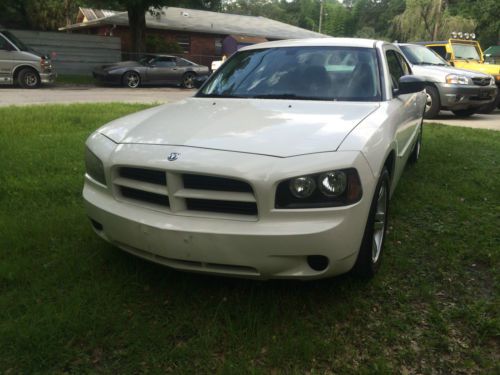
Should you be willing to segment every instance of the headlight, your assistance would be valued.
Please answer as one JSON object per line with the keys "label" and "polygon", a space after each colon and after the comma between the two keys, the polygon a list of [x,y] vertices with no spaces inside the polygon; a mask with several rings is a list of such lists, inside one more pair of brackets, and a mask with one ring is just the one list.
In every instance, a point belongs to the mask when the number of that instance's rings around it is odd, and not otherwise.
{"label": "headlight", "polygon": [[310,197],[316,189],[316,185],[315,181],[312,177],[306,176],[304,177],[300,177],[290,180],[289,187],[291,192],[295,197],[300,199]]}
{"label": "headlight", "polygon": [[91,151],[87,147],[85,153],[85,158],[86,172],[91,178],[104,185],[106,185],[106,181],[103,164],[101,160]]}
{"label": "headlight", "polygon": [[469,80],[467,77],[459,75],[454,74],[450,74],[446,76],[446,83],[451,84],[460,84],[465,85],[469,84]]}
{"label": "headlight", "polygon": [[319,176],[319,187],[322,193],[327,196],[332,197],[336,197],[340,195],[345,191],[347,184],[347,179],[346,174],[342,171],[334,171],[330,172],[326,172]]}
{"label": "headlight", "polygon": [[361,199],[362,191],[359,175],[355,169],[351,168],[350,169],[336,170],[292,178],[279,183],[276,192],[275,207],[283,209],[314,208],[342,206],[352,204],[357,202]]}

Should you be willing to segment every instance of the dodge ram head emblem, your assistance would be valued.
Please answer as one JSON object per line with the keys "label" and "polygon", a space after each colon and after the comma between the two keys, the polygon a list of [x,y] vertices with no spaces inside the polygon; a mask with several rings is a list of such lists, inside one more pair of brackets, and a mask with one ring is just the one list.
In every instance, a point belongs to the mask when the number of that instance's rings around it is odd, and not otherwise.
{"label": "dodge ram head emblem", "polygon": [[167,161],[174,161],[178,159],[180,155],[180,153],[175,152],[171,152],[173,153],[170,153],[167,159],[169,160]]}

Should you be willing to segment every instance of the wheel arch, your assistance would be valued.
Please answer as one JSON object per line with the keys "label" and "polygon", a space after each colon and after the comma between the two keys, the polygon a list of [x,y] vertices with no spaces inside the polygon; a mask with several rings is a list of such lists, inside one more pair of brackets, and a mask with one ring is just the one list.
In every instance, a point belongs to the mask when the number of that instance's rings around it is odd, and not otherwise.
{"label": "wheel arch", "polygon": [[40,81],[40,73],[36,68],[31,65],[27,64],[21,64],[23,65],[19,65],[14,68],[12,78],[13,76],[13,81],[16,82],[18,78],[19,72],[24,69],[30,69],[34,71],[37,75]]}

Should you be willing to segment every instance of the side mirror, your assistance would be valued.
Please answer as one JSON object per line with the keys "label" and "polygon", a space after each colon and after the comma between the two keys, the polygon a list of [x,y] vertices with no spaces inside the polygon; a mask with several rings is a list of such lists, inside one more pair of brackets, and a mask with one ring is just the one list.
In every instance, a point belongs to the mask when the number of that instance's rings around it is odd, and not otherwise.
{"label": "side mirror", "polygon": [[201,88],[201,87],[208,78],[208,76],[207,75],[204,75],[200,76],[196,76],[194,79],[194,87],[198,89]]}
{"label": "side mirror", "polygon": [[395,91],[395,96],[419,92],[424,90],[426,85],[426,80],[420,77],[412,75],[406,75],[399,78],[399,89]]}

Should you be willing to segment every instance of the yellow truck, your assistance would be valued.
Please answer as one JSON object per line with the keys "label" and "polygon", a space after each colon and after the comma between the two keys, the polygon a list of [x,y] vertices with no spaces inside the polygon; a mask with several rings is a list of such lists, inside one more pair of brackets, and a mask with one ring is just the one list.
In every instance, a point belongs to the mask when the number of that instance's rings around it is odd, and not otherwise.
{"label": "yellow truck", "polygon": [[484,73],[492,75],[495,79],[496,84],[499,89],[499,93],[494,101],[481,108],[480,112],[484,113],[488,113],[500,106],[500,64],[485,63],[484,54],[478,41],[474,39],[474,35],[465,33],[453,33],[452,38],[444,41],[433,41],[419,42],[418,44],[424,45],[433,50],[454,66],[458,68]]}

